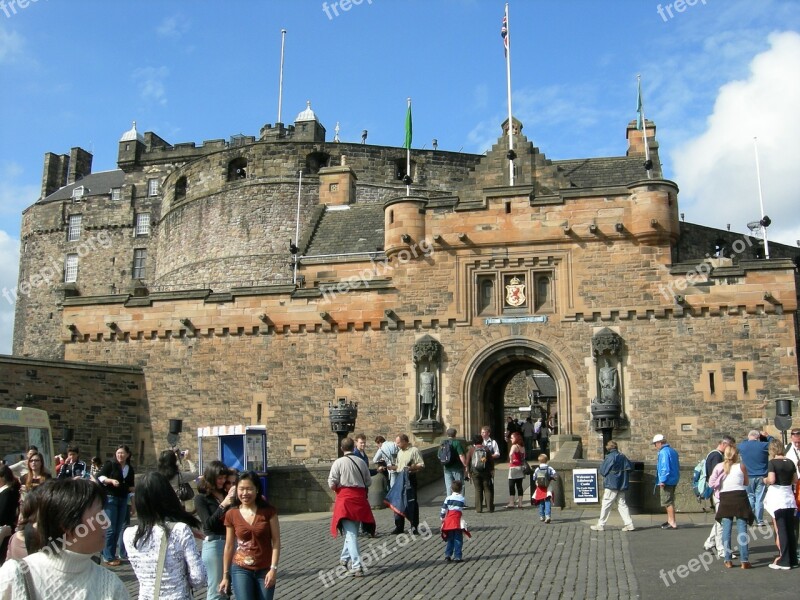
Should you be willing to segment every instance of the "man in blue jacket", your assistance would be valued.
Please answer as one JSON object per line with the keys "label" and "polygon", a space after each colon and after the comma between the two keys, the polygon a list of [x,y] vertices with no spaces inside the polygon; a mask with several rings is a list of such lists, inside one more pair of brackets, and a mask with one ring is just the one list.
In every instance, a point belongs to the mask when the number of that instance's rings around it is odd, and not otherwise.
{"label": "man in blue jacket", "polygon": [[680,469],[678,453],[669,445],[663,434],[656,434],[652,442],[658,452],[657,465],[657,485],[659,487],[661,507],[665,507],[668,521],[661,525],[662,529],[672,530],[677,528],[674,503],[675,499],[675,491],[680,475]]}
{"label": "man in blue jacket", "polygon": [[738,444],[741,461],[746,469],[749,477],[749,483],[747,488],[748,498],[758,525],[763,525],[764,500],[766,493],[766,488],[762,479],[767,475],[767,470],[769,458],[768,449],[769,443],[773,438],[764,431],[751,430],[748,434],[748,439]]}
{"label": "man in blue jacket", "polygon": [[633,465],[626,456],[618,451],[618,444],[611,439],[606,445],[607,454],[600,468],[600,473],[603,477],[604,489],[600,516],[597,524],[589,528],[595,531],[604,531],[604,527],[614,502],[618,503],[617,507],[624,524],[622,531],[634,531],[634,526],[625,499],[625,492],[629,486],[629,474],[633,469]]}

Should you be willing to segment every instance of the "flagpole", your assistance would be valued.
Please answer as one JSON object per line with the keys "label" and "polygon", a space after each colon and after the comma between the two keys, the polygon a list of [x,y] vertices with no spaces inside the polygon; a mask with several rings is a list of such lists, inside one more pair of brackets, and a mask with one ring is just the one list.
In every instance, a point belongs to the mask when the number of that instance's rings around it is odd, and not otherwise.
{"label": "flagpole", "polygon": [[[412,140],[408,139],[406,144],[407,152],[406,177],[407,184],[406,189],[407,197],[410,196],[411,166],[410,153],[411,141]],[[407,114],[410,114],[411,110],[411,99],[409,96],[407,99]]]}
{"label": "flagpole", "polygon": [[513,133],[512,110],[511,83],[510,52],[510,38],[509,11],[508,2],[505,5],[505,19],[506,35],[505,39],[506,51],[507,91],[508,115],[508,134],[509,150],[508,154],[509,162],[509,179],[511,187],[515,185],[514,162],[515,154],[513,148]]}
{"label": "flagpole", "polygon": [[649,145],[647,138],[646,120],[643,106],[643,102],[641,98],[641,75],[637,75],[638,87],[638,94],[640,118],[641,118],[643,135],[643,141],[645,153],[645,161],[647,176],[648,179],[652,179]]}
{"label": "flagpole", "polygon": [[763,236],[764,244],[765,259],[769,260],[769,252],[767,236],[767,228],[764,224],[764,207],[760,172],[758,148],[757,143],[757,137],[753,137],[754,143],[756,169],[760,204],[761,218],[760,224]]}
{"label": "flagpole", "polygon": [[282,37],[281,44],[280,66],[279,75],[279,89],[278,108],[277,123],[281,123],[282,113],[282,100],[283,78],[284,56],[285,37],[288,30],[282,29],[281,32]]}

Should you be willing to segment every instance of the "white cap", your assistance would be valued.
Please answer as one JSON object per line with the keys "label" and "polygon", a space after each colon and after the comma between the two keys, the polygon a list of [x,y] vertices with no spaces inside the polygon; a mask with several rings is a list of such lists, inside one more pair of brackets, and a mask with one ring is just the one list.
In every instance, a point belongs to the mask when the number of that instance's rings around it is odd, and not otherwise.
{"label": "white cap", "polygon": [[654,436],[652,442],[654,444],[658,442],[663,442],[665,441],[665,437],[661,434],[658,434]]}

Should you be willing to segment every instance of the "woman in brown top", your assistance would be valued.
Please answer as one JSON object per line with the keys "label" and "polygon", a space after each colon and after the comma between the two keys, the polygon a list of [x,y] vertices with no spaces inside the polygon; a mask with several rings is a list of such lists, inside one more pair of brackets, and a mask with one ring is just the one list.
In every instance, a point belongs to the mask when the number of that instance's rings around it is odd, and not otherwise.
{"label": "woman in brown top", "polygon": [[263,498],[260,479],[255,472],[249,471],[240,476],[237,486],[237,506],[225,513],[226,539],[223,560],[223,574],[219,589],[220,593],[227,593],[232,585],[235,597],[256,600],[272,600],[275,588],[277,567],[280,554],[280,531],[276,509]]}
{"label": "woman in brown top", "polygon": [[44,458],[42,454],[35,452],[28,457],[27,462],[28,473],[22,480],[22,486],[20,490],[23,496],[52,477],[44,464]]}

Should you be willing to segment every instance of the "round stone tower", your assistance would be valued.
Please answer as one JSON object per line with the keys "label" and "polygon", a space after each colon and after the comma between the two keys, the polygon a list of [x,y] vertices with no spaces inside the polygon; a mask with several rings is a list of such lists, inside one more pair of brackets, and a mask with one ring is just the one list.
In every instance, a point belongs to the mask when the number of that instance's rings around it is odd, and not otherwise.
{"label": "round stone tower", "polygon": [[654,245],[664,243],[674,243],[679,236],[678,187],[673,181],[661,179],[635,181],[627,186],[631,191],[631,216],[629,230],[638,241],[647,245]]}
{"label": "round stone tower", "polygon": [[420,196],[403,196],[390,199],[384,203],[384,250],[387,256],[391,258],[395,253],[419,244],[425,237],[425,208],[427,204],[427,199]]}

